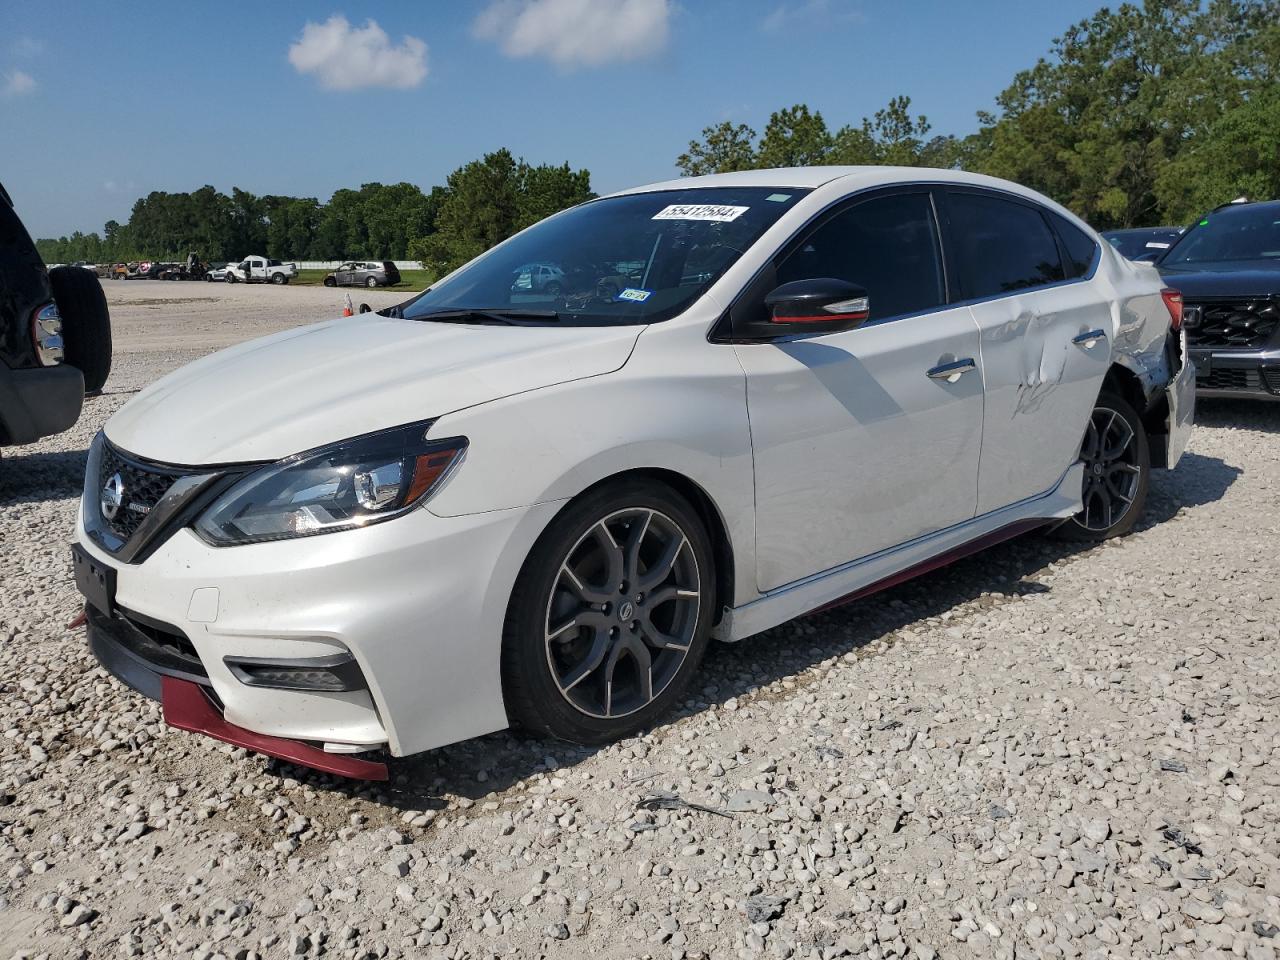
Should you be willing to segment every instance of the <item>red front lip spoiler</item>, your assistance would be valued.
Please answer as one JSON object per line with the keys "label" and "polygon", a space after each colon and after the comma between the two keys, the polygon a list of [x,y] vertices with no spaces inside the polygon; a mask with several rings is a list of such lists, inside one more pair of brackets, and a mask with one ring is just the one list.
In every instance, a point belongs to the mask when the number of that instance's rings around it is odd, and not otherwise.
{"label": "red front lip spoiler", "polygon": [[386,781],[389,777],[386,764],[330,753],[299,741],[252,732],[228,722],[215,708],[198,684],[165,675],[162,679],[162,704],[164,719],[169,726],[201,734],[266,755],[332,774],[355,779]]}

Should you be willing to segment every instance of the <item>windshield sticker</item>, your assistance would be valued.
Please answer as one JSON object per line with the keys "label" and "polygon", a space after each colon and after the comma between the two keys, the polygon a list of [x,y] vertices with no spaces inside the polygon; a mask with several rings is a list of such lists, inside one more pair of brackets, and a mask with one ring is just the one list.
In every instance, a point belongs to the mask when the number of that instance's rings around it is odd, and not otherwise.
{"label": "windshield sticker", "polygon": [[676,204],[668,206],[652,217],[653,220],[676,220],[730,222],[735,220],[747,211],[750,207],[707,204],[685,205]]}
{"label": "windshield sticker", "polygon": [[639,288],[625,288],[617,295],[616,300],[621,301],[629,301],[643,303],[652,295],[653,291]]}
{"label": "windshield sticker", "polygon": [[774,193],[765,198],[767,201],[776,202],[785,202],[791,199],[791,195],[778,193]]}

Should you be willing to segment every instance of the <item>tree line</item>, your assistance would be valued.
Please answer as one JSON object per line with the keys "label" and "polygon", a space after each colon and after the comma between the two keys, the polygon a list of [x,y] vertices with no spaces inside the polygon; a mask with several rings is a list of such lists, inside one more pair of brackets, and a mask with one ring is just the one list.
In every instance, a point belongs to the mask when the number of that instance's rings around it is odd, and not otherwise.
{"label": "tree line", "polygon": [[283,260],[416,259],[439,273],[452,269],[513,233],[557,211],[594,197],[588,170],[572,170],[568,164],[533,166],[502,148],[453,171],[446,184],[425,192],[413,183],[367,183],[356,189],[338,189],[326,204],[313,197],[258,196],[235,187],[228,196],[208,184],[193,192],[153,192],[135,202],[128,222],[109,221],[101,234],[76,232],[69,237],[36,241],[45,262],[114,262],[144,259],[181,260],[191,251],[210,261],[227,261],[256,253]]}
{"label": "tree line", "polygon": [[1150,0],[1101,10],[1055,39],[1049,55],[1018,74],[996,99],[997,110],[978,114],[978,129],[965,137],[932,136],[926,116],[911,116],[910,97],[898,96],[872,117],[832,130],[820,113],[801,103],[773,113],[761,135],[745,124],[725,122],[705,128],[675,163],[687,175],[777,166],[821,164],[888,164],[953,168],[989,174],[1025,184],[1061,202],[1099,229],[1186,223],[1205,210],[1244,194],[1256,200],[1280,197],[1280,1],[1267,0]]}
{"label": "tree line", "polygon": [[[1061,202],[1099,229],[1188,222],[1202,211],[1241,195],[1266,199],[1280,195],[1280,0],[1146,0],[1101,10],[1067,30],[1032,68],[1018,72],[996,99],[996,110],[979,112],[975,131],[963,137],[932,135],[927,117],[912,114],[909,96],[897,96],[874,115],[832,130],[821,113],[802,103],[775,111],[760,134],[746,124],[725,122],[707,127],[675,161],[685,175],[811,164],[885,164],[950,168],[990,174],[1025,184]],[[503,148],[461,167],[427,193],[410,182],[337,190],[326,204],[313,197],[257,196],[234,187],[228,196],[208,185],[190,193],[154,192],[136,202],[127,223],[107,222],[103,232],[37,241],[46,262],[180,259],[193,250],[210,260],[229,260],[252,252],[282,259],[419,259],[436,272],[450,269],[541,218],[594,196],[588,170],[528,163]]]}

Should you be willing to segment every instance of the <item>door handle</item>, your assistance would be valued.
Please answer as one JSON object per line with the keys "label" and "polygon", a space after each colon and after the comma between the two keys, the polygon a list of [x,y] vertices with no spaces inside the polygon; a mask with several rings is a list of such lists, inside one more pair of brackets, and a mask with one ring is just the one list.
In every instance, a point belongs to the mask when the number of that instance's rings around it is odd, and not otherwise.
{"label": "door handle", "polygon": [[976,369],[975,361],[971,358],[964,358],[935,366],[927,371],[927,376],[932,379],[943,380],[952,383],[956,382],[962,375]]}
{"label": "door handle", "polygon": [[1106,339],[1106,332],[1101,329],[1094,329],[1075,336],[1072,340],[1073,344],[1081,346],[1087,349],[1092,348],[1097,341]]}

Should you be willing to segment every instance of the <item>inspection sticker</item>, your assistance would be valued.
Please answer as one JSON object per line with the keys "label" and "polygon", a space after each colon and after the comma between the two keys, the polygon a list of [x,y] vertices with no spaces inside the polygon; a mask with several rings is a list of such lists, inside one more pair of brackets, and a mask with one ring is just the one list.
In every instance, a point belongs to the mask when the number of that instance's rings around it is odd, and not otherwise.
{"label": "inspection sticker", "polygon": [[734,221],[750,208],[745,206],[714,205],[710,204],[684,205],[668,205],[651,219],[655,220],[680,220],[729,222]]}
{"label": "inspection sticker", "polygon": [[653,291],[639,288],[625,288],[617,295],[616,299],[624,301],[644,302],[651,296]]}

